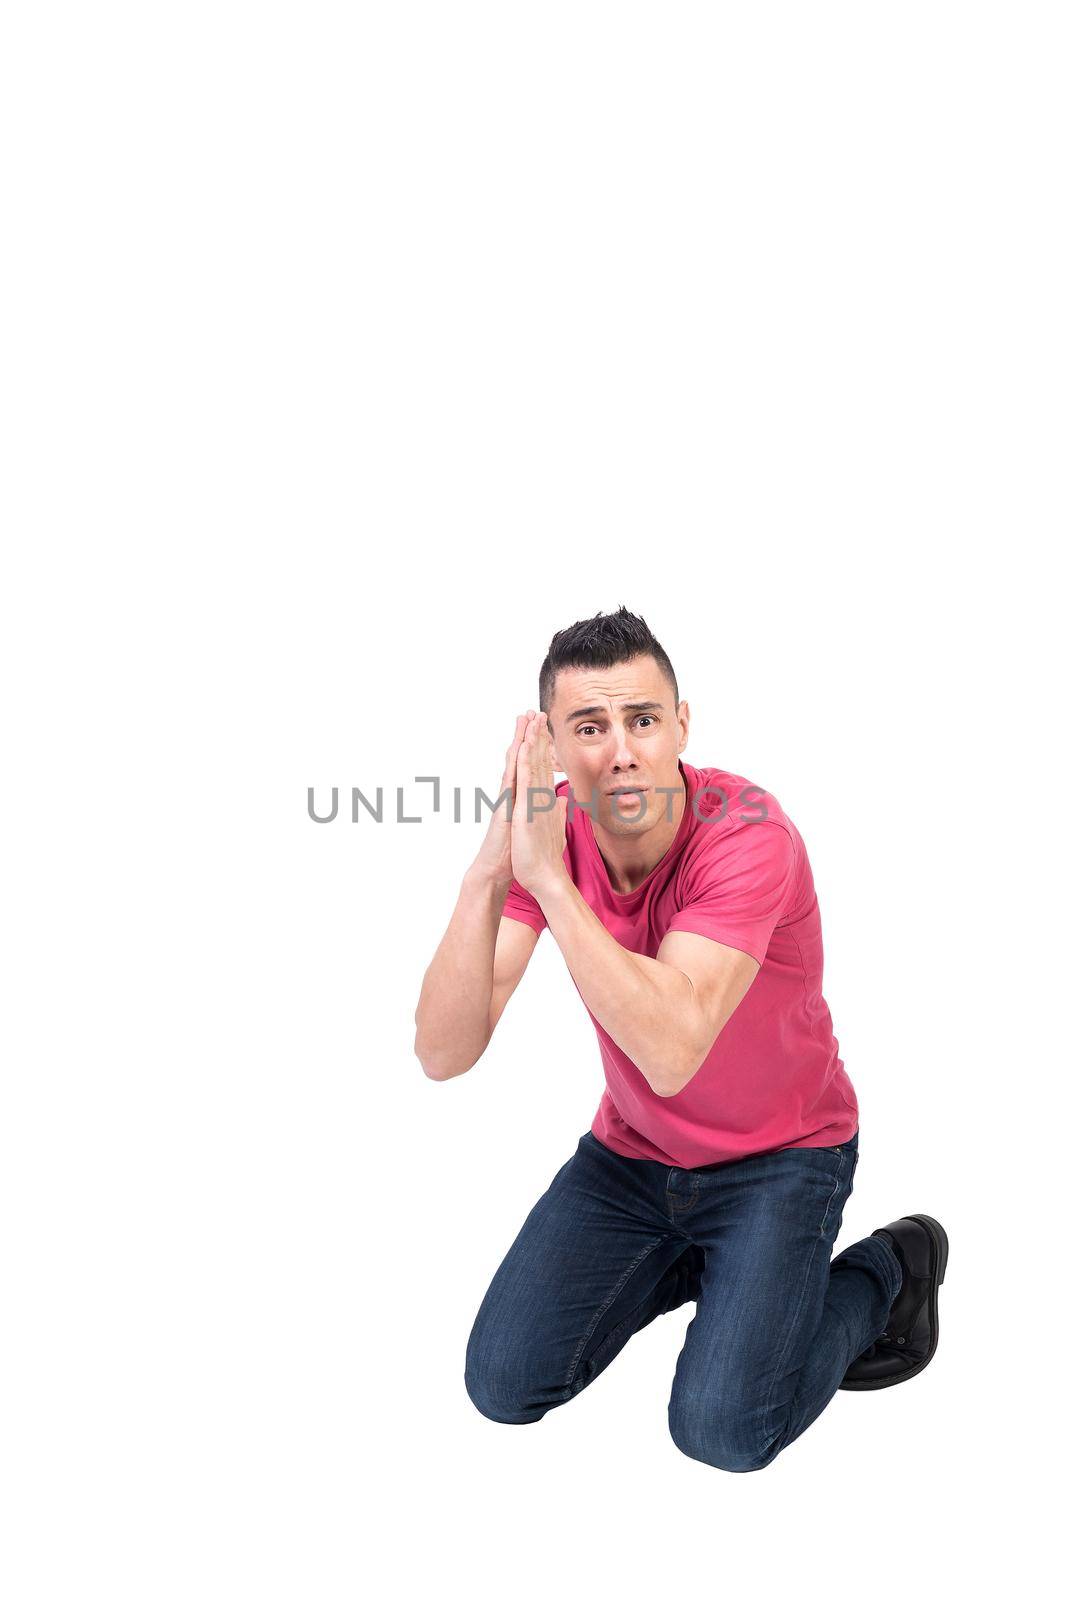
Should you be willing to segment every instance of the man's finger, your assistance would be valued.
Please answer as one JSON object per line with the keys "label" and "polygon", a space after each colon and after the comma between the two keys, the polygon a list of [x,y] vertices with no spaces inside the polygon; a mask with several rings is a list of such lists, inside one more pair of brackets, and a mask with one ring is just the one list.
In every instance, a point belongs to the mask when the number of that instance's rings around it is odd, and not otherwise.
{"label": "man's finger", "polygon": [[539,774],[550,786],[552,782],[552,772],[549,759],[549,739],[546,713],[540,713],[538,721],[538,729],[536,739],[536,758]]}
{"label": "man's finger", "polygon": [[529,716],[525,713],[521,713],[517,718],[513,738],[508,749],[509,756],[513,756],[524,740]]}

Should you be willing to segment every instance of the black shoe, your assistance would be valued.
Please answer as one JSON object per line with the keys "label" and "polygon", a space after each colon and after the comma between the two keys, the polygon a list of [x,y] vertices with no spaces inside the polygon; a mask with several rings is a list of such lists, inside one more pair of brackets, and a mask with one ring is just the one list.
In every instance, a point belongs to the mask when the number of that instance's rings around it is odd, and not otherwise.
{"label": "black shoe", "polygon": [[889,1242],[902,1266],[902,1287],[892,1305],[886,1331],[849,1366],[839,1388],[863,1390],[881,1388],[910,1379],[929,1363],[938,1342],[937,1294],[944,1277],[948,1255],[948,1237],[943,1227],[932,1217],[914,1213],[874,1232]]}

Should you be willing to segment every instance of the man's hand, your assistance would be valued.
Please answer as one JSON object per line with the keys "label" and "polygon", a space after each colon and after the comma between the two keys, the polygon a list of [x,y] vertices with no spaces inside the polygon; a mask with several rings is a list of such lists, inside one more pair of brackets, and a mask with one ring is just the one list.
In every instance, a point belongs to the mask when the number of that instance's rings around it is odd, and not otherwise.
{"label": "man's hand", "polygon": [[499,793],[504,799],[493,813],[480,849],[469,871],[478,876],[484,876],[495,888],[507,890],[514,876],[511,861],[511,820],[514,812],[518,754],[528,723],[536,715],[532,710],[518,716],[513,741],[507,752]]}
{"label": "man's hand", "polygon": [[568,879],[562,859],[566,844],[565,820],[568,802],[567,795],[555,797],[546,713],[538,712],[528,723],[518,750],[515,803],[511,833],[511,862],[513,875],[522,887],[537,899],[540,890],[558,879]]}

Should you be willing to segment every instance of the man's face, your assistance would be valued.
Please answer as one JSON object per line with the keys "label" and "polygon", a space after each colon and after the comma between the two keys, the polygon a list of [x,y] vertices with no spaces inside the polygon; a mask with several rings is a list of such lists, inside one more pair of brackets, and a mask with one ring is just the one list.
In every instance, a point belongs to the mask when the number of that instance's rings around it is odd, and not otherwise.
{"label": "man's face", "polygon": [[[554,768],[567,774],[575,800],[594,807],[590,816],[608,831],[621,836],[635,836],[651,830],[667,815],[676,824],[683,818],[685,793],[657,794],[655,788],[682,787],[678,759],[687,744],[689,708],[682,700],[676,713],[672,688],[652,656],[645,655],[610,669],[572,668],[558,674],[549,715]],[[615,793],[623,789],[642,789],[645,798]]]}

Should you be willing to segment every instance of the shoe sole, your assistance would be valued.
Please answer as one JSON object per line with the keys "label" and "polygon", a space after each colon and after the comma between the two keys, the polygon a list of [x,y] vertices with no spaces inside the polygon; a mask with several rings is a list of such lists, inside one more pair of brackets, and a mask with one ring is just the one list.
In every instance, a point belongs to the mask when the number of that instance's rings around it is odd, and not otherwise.
{"label": "shoe sole", "polygon": [[922,1361],[898,1374],[878,1379],[857,1379],[841,1383],[839,1388],[849,1390],[871,1390],[889,1387],[912,1378],[922,1371],[930,1361],[937,1347],[938,1339],[937,1290],[944,1280],[948,1256],[948,1235],[938,1220],[924,1214],[908,1214],[910,1220],[918,1221],[931,1238],[935,1247],[935,1258],[933,1274],[933,1287],[929,1296],[929,1316],[931,1332],[931,1342],[928,1352]]}

